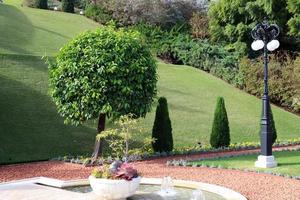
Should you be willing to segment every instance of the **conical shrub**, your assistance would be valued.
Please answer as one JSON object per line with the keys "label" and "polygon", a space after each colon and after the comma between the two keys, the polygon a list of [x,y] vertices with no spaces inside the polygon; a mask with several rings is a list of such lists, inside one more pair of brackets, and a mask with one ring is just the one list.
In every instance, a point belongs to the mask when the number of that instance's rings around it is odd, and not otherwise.
{"label": "conical shrub", "polygon": [[158,101],[158,106],[157,104],[155,119],[152,132],[152,137],[154,140],[152,143],[153,150],[156,152],[169,152],[173,150],[173,141],[172,130],[171,121],[169,116],[167,100],[165,97],[160,97]]}
{"label": "conical shrub", "polygon": [[[276,141],[277,137],[277,132],[274,119],[272,111],[270,104],[270,103],[268,104],[269,108],[268,106],[269,112],[269,127],[272,139],[272,143],[273,145]],[[259,135],[261,134],[261,130],[260,129]]]}
{"label": "conical shrub", "polygon": [[211,135],[210,139],[210,143],[212,147],[217,148],[224,147],[228,147],[230,144],[230,132],[228,119],[226,110],[225,105],[224,99],[222,97],[218,97],[217,102],[216,108],[215,110],[213,123]]}
{"label": "conical shrub", "polygon": [[275,123],[272,111],[270,104],[269,105],[269,118],[270,130],[272,137],[272,143],[273,145],[276,141],[277,137],[277,131],[275,125]]}

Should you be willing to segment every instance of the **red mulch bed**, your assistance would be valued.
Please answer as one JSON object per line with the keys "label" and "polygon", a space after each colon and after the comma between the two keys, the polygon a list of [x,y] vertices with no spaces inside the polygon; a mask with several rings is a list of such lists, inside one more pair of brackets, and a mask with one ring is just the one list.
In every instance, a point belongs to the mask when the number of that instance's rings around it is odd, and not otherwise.
{"label": "red mulch bed", "polygon": [[[300,181],[292,179],[266,174],[260,174],[253,172],[245,172],[237,170],[215,169],[199,167],[198,168],[186,167],[170,167],[165,164],[167,160],[183,158],[197,158],[210,157],[231,154],[242,154],[252,152],[256,152],[259,150],[247,150],[245,151],[201,154],[189,156],[175,156],[166,158],[162,158],[145,161],[137,162],[135,164],[144,177],[157,177],[170,176],[177,179],[192,180],[215,184],[227,187],[243,194],[250,200],[300,200]],[[8,181],[41,176],[49,177],[66,180],[71,179],[79,179],[88,177],[92,168],[90,167],[84,167],[80,165],[61,162],[59,161],[48,161],[46,162],[42,162],[19,164],[0,166],[0,182],[4,182]],[[288,147],[290,149],[300,148],[300,145]],[[284,148],[274,148],[276,151]]]}

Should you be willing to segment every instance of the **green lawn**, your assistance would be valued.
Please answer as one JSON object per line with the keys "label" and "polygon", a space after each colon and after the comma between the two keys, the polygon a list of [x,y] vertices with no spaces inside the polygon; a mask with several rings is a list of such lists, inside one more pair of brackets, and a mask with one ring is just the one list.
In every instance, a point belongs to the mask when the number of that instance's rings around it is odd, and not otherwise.
{"label": "green lawn", "polygon": [[[158,68],[159,80],[158,86],[159,90],[159,95],[167,97],[169,104],[169,110],[173,128],[173,133],[175,136],[175,146],[180,146],[195,145],[197,142],[208,143],[210,135],[211,128],[216,101],[217,96],[224,96],[231,130],[231,142],[241,142],[254,141],[259,142],[259,128],[261,108],[261,100],[242,91],[237,89],[221,80],[209,74],[194,68],[186,66],[179,66],[160,63]],[[278,138],[282,140],[290,138],[300,138],[300,117],[274,106],[272,106],[273,112],[278,134]],[[154,112],[151,112],[143,123],[150,131],[154,117]]]}
{"label": "green lawn", "polygon": [[0,4],[0,54],[17,54],[42,55],[46,54],[51,55],[56,54],[59,49],[64,44],[82,31],[95,29],[99,25],[83,16],[78,15],[31,8],[25,7],[21,7],[22,0],[5,0],[5,4]]}
{"label": "green lawn", "polygon": [[[96,28],[98,25],[82,16],[64,13],[20,7],[20,1],[7,0],[5,5],[0,4],[0,117],[0,163],[45,159],[64,154],[83,154],[91,152],[94,143],[95,129],[93,122],[81,127],[75,127],[63,124],[63,119],[59,117],[48,93],[48,76],[47,67],[41,59],[45,52],[50,56],[54,55],[60,47],[75,35],[85,30]],[[230,124],[232,142],[258,141],[259,121],[261,106],[261,101],[204,72],[191,67],[166,64],[159,62],[158,72],[159,78],[158,86],[159,96],[167,97],[169,104],[169,108],[173,129],[175,147],[192,146],[199,142],[208,143],[217,96],[224,96]],[[273,106],[273,111],[276,122],[279,139],[300,138],[300,117]],[[144,129],[144,135],[149,135],[153,124],[155,109],[140,121]]]}
{"label": "green lawn", "polygon": [[289,152],[290,151],[274,152],[274,154],[275,158],[278,163],[278,167],[274,168],[264,169],[254,167],[254,164],[257,159],[257,155],[253,155],[239,156],[228,158],[222,158],[210,160],[199,161],[189,162],[195,164],[195,163],[208,165],[212,166],[221,166],[226,168],[230,168],[245,169],[258,171],[265,172],[269,172],[282,174],[294,176],[300,176],[300,150],[295,151]]}
{"label": "green lawn", "polygon": [[48,89],[47,78],[48,80],[47,68],[39,57],[17,56],[0,56],[0,109],[0,163],[15,162],[52,158],[60,155],[71,154],[76,155],[90,153],[92,149],[92,145],[94,141],[95,130],[85,127],[76,127],[64,125],[63,120],[58,116],[55,106],[47,93]]}

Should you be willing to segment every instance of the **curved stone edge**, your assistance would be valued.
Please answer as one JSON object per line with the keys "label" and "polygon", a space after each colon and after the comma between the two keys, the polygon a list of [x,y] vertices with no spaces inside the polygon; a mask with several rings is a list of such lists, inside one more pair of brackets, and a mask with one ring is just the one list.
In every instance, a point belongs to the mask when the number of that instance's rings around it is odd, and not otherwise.
{"label": "curved stone edge", "polygon": [[[227,200],[247,200],[247,198],[241,194],[233,190],[220,186],[196,181],[192,181],[182,180],[173,179],[174,186],[183,187],[193,189],[199,189],[214,193],[219,195]],[[68,180],[67,181],[50,178],[44,177],[34,177],[36,178],[24,179],[16,181],[15,181],[0,183],[0,187],[2,185],[8,184],[29,183],[36,183],[54,187],[61,188],[76,186],[80,186],[89,185],[89,183],[88,179]],[[142,184],[147,184],[160,185],[161,183],[161,178],[142,178],[141,183]]]}
{"label": "curved stone edge", "polygon": [[[199,189],[214,193],[219,195],[227,200],[247,200],[247,198],[241,194],[235,191],[224,187],[206,183],[196,181],[178,180],[174,179],[176,180],[173,180],[174,186],[183,187],[193,189]],[[161,184],[161,179],[157,178],[144,178],[141,180],[141,184],[155,184],[153,185]]]}

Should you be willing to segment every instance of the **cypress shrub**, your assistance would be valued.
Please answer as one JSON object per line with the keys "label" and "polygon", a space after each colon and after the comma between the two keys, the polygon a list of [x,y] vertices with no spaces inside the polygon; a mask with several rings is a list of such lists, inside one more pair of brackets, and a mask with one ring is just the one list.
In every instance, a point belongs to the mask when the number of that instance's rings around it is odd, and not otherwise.
{"label": "cypress shrub", "polygon": [[173,150],[173,140],[171,122],[169,115],[168,108],[167,99],[164,97],[160,97],[158,101],[158,105],[156,109],[155,121],[154,122],[152,133],[152,137],[154,140],[152,144],[153,150],[156,152],[169,152]]}
{"label": "cypress shrub", "polygon": [[217,101],[216,110],[215,108],[214,118],[211,135],[210,139],[210,143],[212,147],[216,148],[223,147],[228,147],[230,144],[230,132],[228,119],[226,110],[225,105],[224,99],[222,97],[218,97]]}
{"label": "cypress shrub", "polygon": [[273,145],[276,141],[277,137],[277,131],[275,125],[275,123],[272,111],[270,104],[269,105],[269,118],[270,130],[272,137],[272,143]]}
{"label": "cypress shrub", "polygon": [[[269,126],[272,139],[272,143],[273,145],[276,141],[277,137],[277,131],[275,125],[275,123],[271,107],[270,103],[268,104],[269,114]],[[260,129],[259,135],[261,134],[261,130]]]}
{"label": "cypress shrub", "polygon": [[70,13],[74,13],[74,0],[62,0],[62,11]]}

